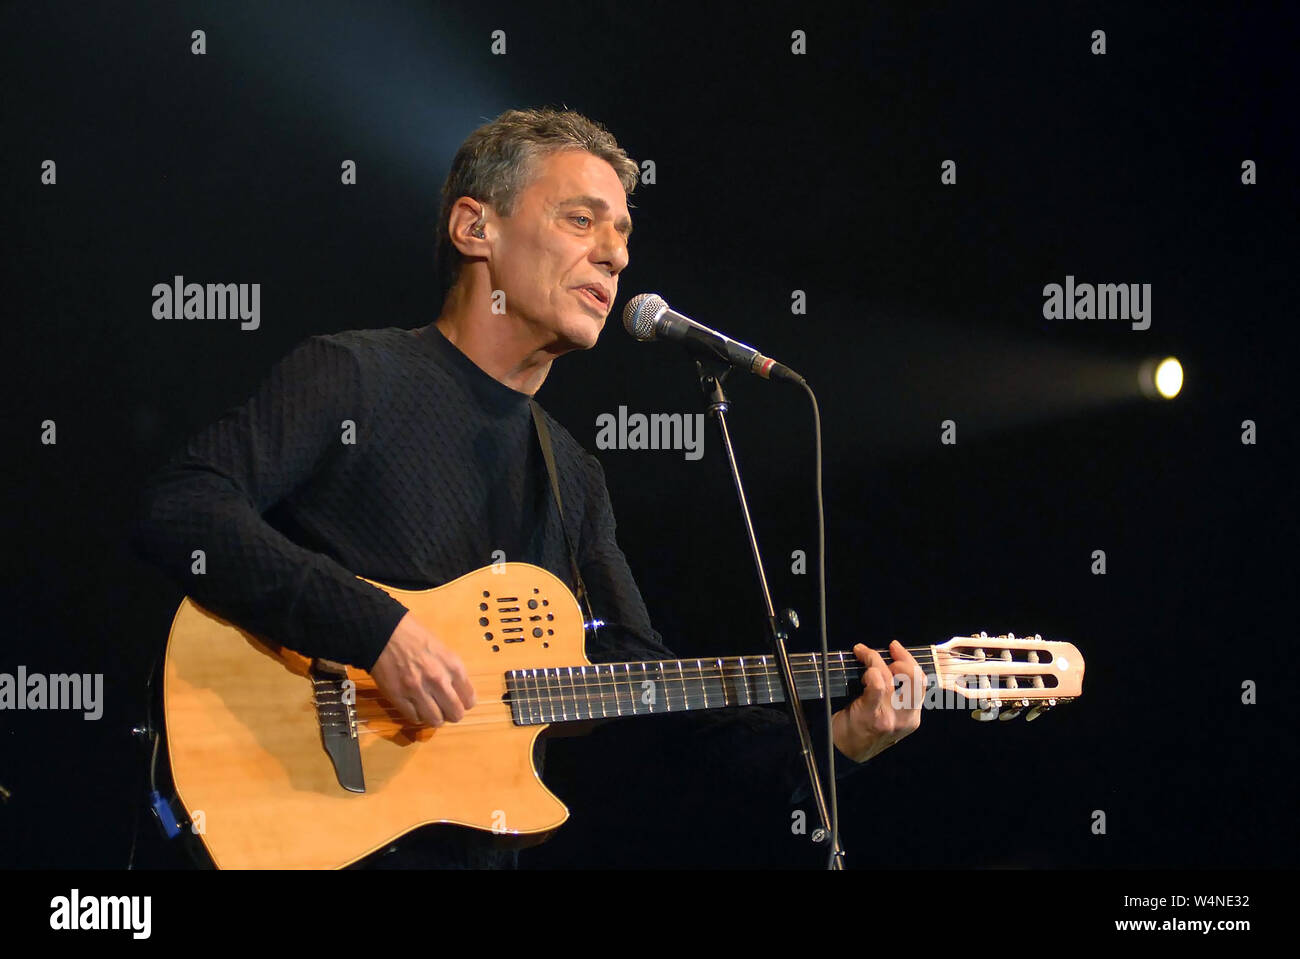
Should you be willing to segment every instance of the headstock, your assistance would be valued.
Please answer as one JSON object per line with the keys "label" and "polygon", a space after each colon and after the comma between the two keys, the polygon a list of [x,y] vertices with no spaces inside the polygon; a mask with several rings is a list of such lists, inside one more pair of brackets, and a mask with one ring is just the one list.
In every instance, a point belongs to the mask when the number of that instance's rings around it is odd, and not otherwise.
{"label": "headstock", "polygon": [[955,637],[942,644],[931,646],[937,689],[950,697],[961,697],[956,708],[979,704],[971,715],[981,721],[1013,719],[1028,707],[1027,721],[1032,721],[1047,710],[1080,696],[1085,665],[1079,650],[1070,643],[1046,641],[1040,635],[1018,639],[1013,633],[992,637],[982,632],[968,637]]}

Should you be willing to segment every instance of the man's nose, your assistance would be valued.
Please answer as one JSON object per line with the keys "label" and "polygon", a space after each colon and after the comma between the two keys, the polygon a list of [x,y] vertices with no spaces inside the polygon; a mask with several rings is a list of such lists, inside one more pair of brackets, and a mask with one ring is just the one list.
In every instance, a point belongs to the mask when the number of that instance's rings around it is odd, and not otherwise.
{"label": "man's nose", "polygon": [[610,224],[606,224],[606,228],[601,232],[599,241],[593,251],[593,256],[597,261],[607,266],[612,275],[616,275],[626,268],[629,261],[629,254],[625,238]]}

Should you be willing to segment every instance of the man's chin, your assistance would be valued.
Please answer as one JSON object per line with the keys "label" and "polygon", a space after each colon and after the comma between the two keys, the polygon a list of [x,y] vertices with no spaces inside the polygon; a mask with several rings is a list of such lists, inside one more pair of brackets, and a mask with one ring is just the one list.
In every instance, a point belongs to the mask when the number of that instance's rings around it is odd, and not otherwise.
{"label": "man's chin", "polygon": [[587,350],[595,346],[604,327],[604,320],[593,317],[586,317],[585,322],[569,326],[564,332],[564,338],[570,345],[567,350]]}

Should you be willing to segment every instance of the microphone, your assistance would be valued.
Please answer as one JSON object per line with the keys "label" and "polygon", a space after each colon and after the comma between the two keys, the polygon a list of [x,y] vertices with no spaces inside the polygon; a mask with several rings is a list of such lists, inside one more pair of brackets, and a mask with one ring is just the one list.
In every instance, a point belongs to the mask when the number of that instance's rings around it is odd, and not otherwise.
{"label": "microphone", "polygon": [[643,293],[634,297],[626,304],[623,315],[623,324],[628,333],[640,341],[650,341],[659,338],[678,341],[694,352],[706,354],[764,378],[802,384],[806,381],[793,370],[760,353],[752,347],[734,340],[671,309],[659,294]]}

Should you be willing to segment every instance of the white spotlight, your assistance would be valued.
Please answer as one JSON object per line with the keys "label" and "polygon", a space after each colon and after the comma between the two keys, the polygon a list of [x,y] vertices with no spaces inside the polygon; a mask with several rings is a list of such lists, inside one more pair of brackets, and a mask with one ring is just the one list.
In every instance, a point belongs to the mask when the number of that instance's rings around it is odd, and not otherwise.
{"label": "white spotlight", "polygon": [[1184,375],[1180,362],[1175,357],[1168,357],[1161,360],[1148,360],[1143,363],[1139,371],[1139,385],[1144,395],[1153,398],[1160,397],[1166,399],[1172,399],[1178,395],[1182,388]]}

